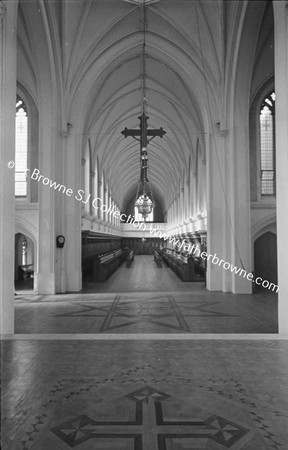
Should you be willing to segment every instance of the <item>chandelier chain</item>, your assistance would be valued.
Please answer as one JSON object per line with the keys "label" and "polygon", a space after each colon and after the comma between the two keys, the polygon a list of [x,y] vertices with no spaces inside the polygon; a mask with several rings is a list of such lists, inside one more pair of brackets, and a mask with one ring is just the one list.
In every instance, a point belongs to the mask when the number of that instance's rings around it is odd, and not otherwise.
{"label": "chandelier chain", "polygon": [[146,92],[146,9],[145,0],[143,0],[142,12],[143,32],[142,56],[142,113],[145,113],[145,109],[147,101]]}

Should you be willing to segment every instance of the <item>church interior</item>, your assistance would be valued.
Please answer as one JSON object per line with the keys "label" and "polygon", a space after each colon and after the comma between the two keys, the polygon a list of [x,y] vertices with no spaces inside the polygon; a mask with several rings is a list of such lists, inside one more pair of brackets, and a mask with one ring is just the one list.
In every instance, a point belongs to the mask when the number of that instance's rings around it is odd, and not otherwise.
{"label": "church interior", "polygon": [[0,240],[1,352],[1,447],[5,450],[101,450],[182,450],[187,449],[286,450],[288,442],[288,301],[288,244],[286,226],[288,218],[288,0],[0,0],[1,115]]}

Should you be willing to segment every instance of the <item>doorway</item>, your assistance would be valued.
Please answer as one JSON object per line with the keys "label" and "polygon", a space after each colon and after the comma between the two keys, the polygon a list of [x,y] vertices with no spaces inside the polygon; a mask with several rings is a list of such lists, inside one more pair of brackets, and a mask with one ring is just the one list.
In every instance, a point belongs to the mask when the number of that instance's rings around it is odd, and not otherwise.
{"label": "doorway", "polygon": [[15,288],[16,292],[19,291],[33,291],[34,287],[34,245],[32,240],[27,236],[21,233],[17,233],[15,236],[15,272],[14,270]]}
{"label": "doorway", "polygon": [[[254,244],[254,257],[255,277],[259,277],[272,283],[277,284],[277,237],[274,233],[270,232],[266,232],[257,239]],[[263,290],[264,288],[260,286],[255,286],[256,290]]]}

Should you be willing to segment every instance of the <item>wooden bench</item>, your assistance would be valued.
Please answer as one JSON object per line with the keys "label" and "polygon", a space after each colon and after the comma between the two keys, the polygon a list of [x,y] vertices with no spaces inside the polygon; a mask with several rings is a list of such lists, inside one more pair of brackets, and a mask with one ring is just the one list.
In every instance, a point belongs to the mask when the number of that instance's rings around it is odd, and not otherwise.
{"label": "wooden bench", "polygon": [[127,255],[127,251],[120,248],[115,250],[111,250],[100,254],[94,254],[88,255],[82,259],[82,271],[85,276],[92,281],[104,281],[108,279],[119,267],[125,259]]}
{"label": "wooden bench", "polygon": [[155,250],[154,253],[154,261],[155,261],[158,268],[162,268],[162,256],[158,250]]}
{"label": "wooden bench", "polygon": [[178,254],[174,251],[167,249],[163,255],[163,259],[166,263],[177,275],[181,280],[185,282],[196,281],[205,281],[205,262],[200,258],[195,259],[190,256],[185,256]]}
{"label": "wooden bench", "polygon": [[130,268],[134,260],[134,252],[133,250],[131,251],[130,252],[126,258],[126,268]]}

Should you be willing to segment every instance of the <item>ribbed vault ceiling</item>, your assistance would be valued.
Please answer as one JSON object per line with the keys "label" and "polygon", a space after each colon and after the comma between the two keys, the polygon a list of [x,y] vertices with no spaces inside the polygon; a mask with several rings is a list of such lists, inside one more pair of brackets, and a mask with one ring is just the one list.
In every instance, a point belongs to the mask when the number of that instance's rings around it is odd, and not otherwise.
{"label": "ribbed vault ceiling", "polygon": [[[126,43],[120,54],[115,55],[90,88],[86,106],[85,133],[89,137],[94,161],[98,159],[99,165],[104,172],[112,192],[119,205],[123,206],[136,189],[139,173],[139,142],[130,137],[125,139],[120,133],[125,127],[132,128],[140,127],[138,118],[141,113],[142,89],[141,75],[142,71],[142,51],[143,35],[141,19],[141,7],[131,8],[121,23],[115,24],[115,29],[110,29],[110,40],[113,33],[124,39],[128,37],[130,45]],[[183,169],[188,167],[189,155],[193,155],[197,140],[203,129],[199,105],[190,87],[180,74],[183,70],[171,53],[171,44],[176,34],[179,43],[187,44],[177,29],[168,22],[152,6],[147,8],[146,61],[146,71],[147,101],[146,112],[149,117],[148,125],[152,128],[164,127],[166,134],[163,139],[157,137],[150,142],[148,147],[149,165],[149,179],[153,190],[160,200],[165,210],[178,192],[180,184],[184,183],[183,176]]]}
{"label": "ribbed vault ceiling", "polygon": [[[61,87],[62,104],[66,109],[68,122],[72,123],[74,129],[83,136],[83,156],[89,139],[93,169],[97,166],[100,178],[102,173],[118,205],[122,207],[136,189],[139,173],[139,143],[131,138],[125,139],[120,133],[125,127],[138,128],[141,109],[141,63],[143,38],[142,1],[134,0],[90,0],[78,2],[62,0],[60,9],[59,2],[39,2],[47,38],[58,74],[59,80],[57,88]],[[218,88],[221,77],[218,49],[215,42],[219,37],[219,30],[213,15],[219,14],[217,2],[206,2],[204,7],[198,1],[182,0],[177,1],[168,0],[152,1],[147,1],[146,63],[147,111],[150,128],[164,127],[166,134],[163,139],[154,138],[148,146],[149,166],[149,177],[152,188],[166,210],[180,188],[189,177],[190,164],[194,169],[196,144],[199,139],[203,151],[204,122],[209,108],[205,104],[205,89],[211,91],[216,105],[219,95]],[[30,41],[35,40],[33,25],[36,17],[31,5],[36,2],[21,2],[21,13],[22,33],[29,35]]]}

